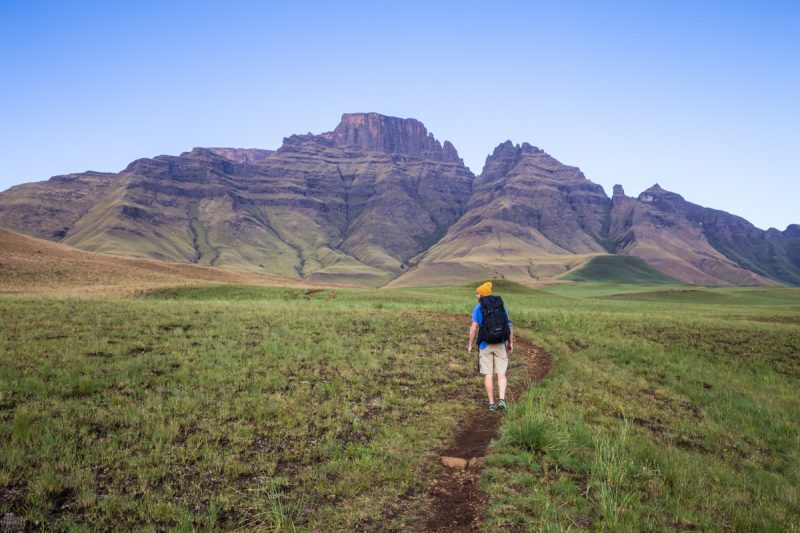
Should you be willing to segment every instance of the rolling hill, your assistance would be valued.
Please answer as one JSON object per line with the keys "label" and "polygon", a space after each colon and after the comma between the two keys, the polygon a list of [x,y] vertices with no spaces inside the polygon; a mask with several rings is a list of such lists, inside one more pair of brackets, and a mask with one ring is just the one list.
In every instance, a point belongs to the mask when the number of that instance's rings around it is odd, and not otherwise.
{"label": "rolling hill", "polygon": [[180,285],[226,283],[238,283],[252,285],[314,287],[311,283],[298,280],[254,273],[230,271],[211,267],[164,261],[113,256],[80,250],[61,243],[55,243],[0,228],[0,294],[48,294],[71,295],[125,294],[153,288]]}
{"label": "rolling hill", "polygon": [[580,267],[564,275],[562,279],[578,281],[625,284],[671,284],[678,283],[678,281],[663,274],[652,267],[642,259],[634,256],[610,255],[606,256],[596,256]]}

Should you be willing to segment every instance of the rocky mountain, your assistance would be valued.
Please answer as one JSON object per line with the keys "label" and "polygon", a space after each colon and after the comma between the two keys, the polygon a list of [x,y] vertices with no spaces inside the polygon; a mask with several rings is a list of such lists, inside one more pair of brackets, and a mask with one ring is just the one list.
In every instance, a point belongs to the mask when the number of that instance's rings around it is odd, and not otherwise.
{"label": "rocky mountain", "polygon": [[450,143],[440,144],[419,121],[371,114],[346,114],[334,131],[317,135],[293,135],[277,151],[218,148],[197,148],[185,154],[136,160],[118,174],[86,173],[55,177],[47,182],[16,186],[0,195],[0,225],[40,237],[60,241],[85,250],[194,263],[311,279],[381,285],[407,268],[407,260],[423,251],[460,217],[471,193],[474,178]]}
{"label": "rocky mountain", "polygon": [[638,256],[665,274],[687,282],[711,285],[756,285],[773,283],[773,280],[796,285],[800,283],[800,246],[791,237],[793,225],[783,232],[773,229],[764,232],[741,218],[722,211],[702,207],[687,201],[679,195],[665,190],[657,184],[641,193],[636,199],[626,197],[621,186],[616,186],[613,194],[609,238],[614,252]]}
{"label": "rocky mountain", "polygon": [[577,168],[563,165],[540,149],[526,143],[516,146],[508,141],[497,147],[487,159],[482,174],[476,179],[474,191],[465,213],[438,243],[415,259],[417,267],[393,282],[394,286],[412,285],[428,280],[442,281],[455,279],[464,282],[483,277],[501,277],[519,281],[556,277],[581,264],[594,254],[608,253],[604,247],[605,223],[611,203],[600,186],[589,181]]}
{"label": "rocky mountain", "polygon": [[525,282],[559,277],[601,254],[637,255],[664,274],[686,282],[709,285],[800,284],[800,226],[762,231],[740,217],[696,205],[656,185],[633,199],[616,185],[611,198],[576,167],[566,166],[533,145],[503,142],[488,156],[483,171],[477,178],[465,167],[452,143],[437,141],[420,121],[367,113],[345,114],[333,132],[289,136],[278,149],[197,148],[184,154],[136,160],[120,173],[88,172],[55,177],[45,182],[20,185],[0,193],[0,226],[91,251],[185,262],[327,282],[398,286],[466,282],[493,276]]}
{"label": "rocky mountain", "polygon": [[587,179],[577,168],[564,165],[531,144],[514,145],[508,140],[497,147],[487,159],[465,213],[438,243],[412,260],[417,266],[391,282],[390,287],[411,286],[434,282],[441,283],[465,282],[488,277],[500,277],[523,282],[557,277],[576,268],[597,254],[620,254],[640,257],[664,274],[681,281],[706,285],[756,285],[782,283],[800,285],[800,249],[796,226],[790,226],[785,232],[760,230],[742,218],[692,204],[656,185],[635,198],[627,197],[621,185],[615,185],[612,198],[608,198],[601,187]]}

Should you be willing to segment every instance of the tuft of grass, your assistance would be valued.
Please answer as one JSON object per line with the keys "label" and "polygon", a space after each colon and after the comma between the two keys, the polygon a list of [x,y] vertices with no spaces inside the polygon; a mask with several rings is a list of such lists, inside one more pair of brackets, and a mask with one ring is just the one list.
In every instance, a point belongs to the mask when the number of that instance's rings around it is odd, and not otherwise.
{"label": "tuft of grass", "polygon": [[594,445],[594,455],[587,490],[597,501],[604,526],[614,527],[618,525],[621,513],[629,504],[633,494],[631,489],[637,469],[628,452],[627,444],[629,428],[627,423],[622,425],[618,434],[611,437],[603,437]]}
{"label": "tuft of grass", "polygon": [[547,430],[544,417],[535,415],[529,418],[525,418],[509,425],[506,430],[505,436],[507,444],[533,453],[540,452],[545,453],[551,450],[553,445],[553,441]]}
{"label": "tuft of grass", "polygon": [[306,503],[303,497],[291,502],[282,492],[278,481],[271,479],[262,485],[250,489],[247,499],[253,503],[254,509],[250,517],[240,525],[247,529],[255,529],[272,533],[295,533],[298,529],[298,525],[302,520]]}

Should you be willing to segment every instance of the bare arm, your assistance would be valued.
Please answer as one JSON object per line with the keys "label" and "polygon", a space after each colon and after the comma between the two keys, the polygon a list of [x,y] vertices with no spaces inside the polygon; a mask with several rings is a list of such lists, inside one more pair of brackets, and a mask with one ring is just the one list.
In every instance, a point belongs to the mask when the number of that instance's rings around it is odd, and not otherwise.
{"label": "bare arm", "polygon": [[472,321],[469,334],[469,341],[467,349],[468,353],[472,353],[472,349],[479,327],[479,323]]}

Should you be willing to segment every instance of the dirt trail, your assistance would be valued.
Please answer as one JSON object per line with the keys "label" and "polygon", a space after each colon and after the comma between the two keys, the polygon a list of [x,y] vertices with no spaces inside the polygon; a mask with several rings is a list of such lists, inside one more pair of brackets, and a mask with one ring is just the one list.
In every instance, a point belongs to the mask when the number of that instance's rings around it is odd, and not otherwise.
{"label": "dirt trail", "polygon": [[[490,411],[483,405],[462,424],[452,445],[440,452],[446,471],[433,481],[430,493],[432,500],[430,516],[422,532],[466,532],[479,531],[481,518],[487,503],[478,489],[477,484],[484,458],[492,439],[498,438],[502,415]],[[552,366],[552,357],[541,348],[517,338],[512,357],[526,357],[528,368],[519,368],[517,376],[509,372],[509,384],[508,397],[513,401],[525,391],[531,383],[543,379],[549,372]]]}

